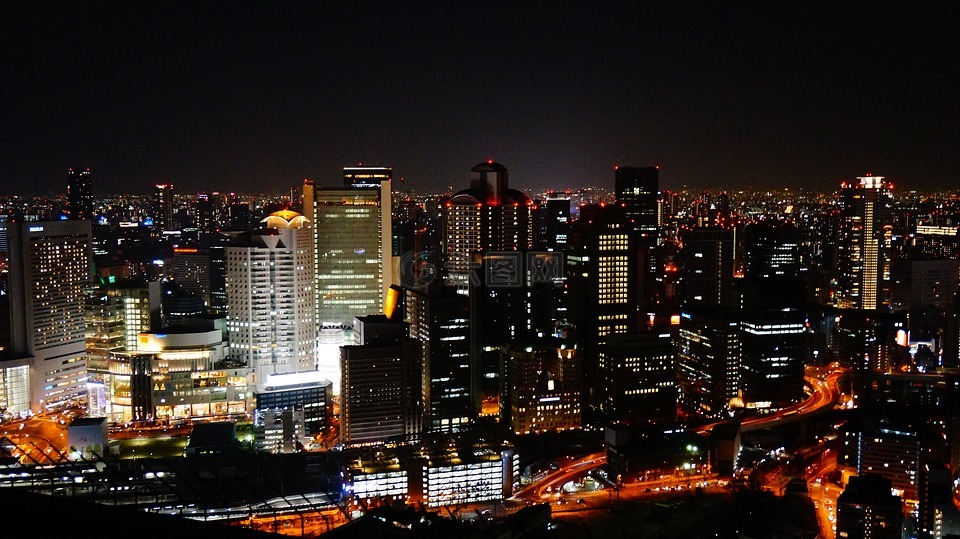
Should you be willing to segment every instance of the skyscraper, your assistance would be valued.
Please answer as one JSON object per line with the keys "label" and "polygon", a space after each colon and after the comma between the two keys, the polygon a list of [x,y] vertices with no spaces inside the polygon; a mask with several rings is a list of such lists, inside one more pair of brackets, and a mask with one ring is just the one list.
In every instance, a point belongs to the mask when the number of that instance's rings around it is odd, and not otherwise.
{"label": "skyscraper", "polygon": [[568,319],[572,325],[583,366],[586,383],[583,393],[585,424],[598,419],[592,416],[604,400],[606,366],[601,363],[604,358],[598,351],[610,334],[634,332],[639,328],[640,274],[642,266],[636,246],[637,234],[623,226],[623,208],[613,205],[596,204],[582,206],[579,219],[573,223],[566,251],[566,271],[568,288]]}
{"label": "skyscraper", "polygon": [[315,260],[317,321],[319,325],[344,328],[349,327],[355,317],[381,313],[387,291],[392,283],[391,182],[384,178],[380,183],[333,187],[318,187],[313,180],[304,180],[304,216],[314,224],[314,256]]}
{"label": "skyscraper", "polygon": [[444,234],[443,243],[447,284],[455,287],[459,293],[469,294],[470,274],[477,269],[477,258],[490,251],[527,251],[533,246],[533,201],[525,194],[509,187],[508,170],[499,163],[490,161],[476,165],[470,171],[470,188],[459,191],[446,202],[444,209]]}
{"label": "skyscraper", "polygon": [[406,291],[406,319],[410,326],[410,336],[421,342],[423,355],[424,374],[429,380],[429,398],[426,402],[426,412],[429,423],[424,426],[435,431],[454,431],[466,427],[476,415],[472,399],[473,387],[472,378],[474,369],[471,365],[469,299],[436,281],[425,287]]}
{"label": "skyscraper", "polygon": [[312,231],[308,220],[293,211],[281,211],[270,215],[262,221],[263,227],[240,236],[236,244],[226,248],[228,323],[231,357],[245,362],[247,366],[254,369],[257,385],[265,384],[268,375],[314,370],[316,335],[311,244]]}
{"label": "skyscraper", "polygon": [[890,303],[889,291],[892,237],[892,185],[882,177],[866,176],[857,178],[857,183],[841,183],[840,197],[841,211],[837,244],[838,253],[837,284],[835,303],[840,308],[877,309]]}
{"label": "skyscraper", "polygon": [[89,167],[83,170],[70,168],[68,172],[67,194],[68,198],[68,215],[70,219],[77,220],[85,219],[88,220],[93,220],[94,216],[94,206],[91,173]]}
{"label": "skyscraper", "polygon": [[680,287],[681,305],[688,308],[721,306],[726,307],[733,307],[736,302],[733,283],[735,262],[734,254],[735,232],[731,229],[709,228],[693,228],[682,233],[682,245],[679,255],[681,278]]}
{"label": "skyscraper", "polygon": [[[92,285],[91,257],[92,253],[91,222],[84,220],[69,221],[22,221],[9,223],[10,241],[10,264],[11,346],[14,358],[27,358],[30,368],[30,408],[35,411],[66,404],[75,404],[87,398],[87,373],[85,327],[85,299]],[[8,401],[19,401],[8,395]]]}
{"label": "skyscraper", "polygon": [[392,320],[381,314],[355,318],[353,324],[357,344],[341,346],[342,385],[341,390],[341,443],[348,447],[381,444],[391,441],[403,441],[418,437],[422,431],[425,394],[428,390],[422,376],[423,369],[420,341],[409,337],[409,325],[401,320]]}
{"label": "skyscraper", "polygon": [[624,218],[625,226],[632,230],[637,231],[645,235],[656,237],[661,220],[659,208],[659,166],[639,167],[627,167],[615,168],[615,181],[616,203],[624,208]]}
{"label": "skyscraper", "polygon": [[[319,186],[312,180],[304,179],[303,214],[314,223],[314,258],[317,336],[317,367],[333,384],[334,396],[340,393],[340,347],[349,343],[348,332],[356,317],[382,313],[387,292],[392,283],[393,268],[392,237],[392,197],[390,180],[382,178],[376,183],[360,170],[344,169],[344,181],[348,186]],[[382,166],[369,175],[383,174]]]}
{"label": "skyscraper", "polygon": [[155,230],[161,234],[166,231],[172,231],[176,229],[174,218],[174,188],[173,184],[167,184],[155,184],[154,215],[153,214]]}

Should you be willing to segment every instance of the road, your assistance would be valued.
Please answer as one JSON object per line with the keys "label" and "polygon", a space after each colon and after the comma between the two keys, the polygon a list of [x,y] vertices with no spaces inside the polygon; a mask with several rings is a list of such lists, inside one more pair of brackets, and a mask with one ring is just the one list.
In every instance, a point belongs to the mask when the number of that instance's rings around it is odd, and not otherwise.
{"label": "road", "polygon": [[[769,428],[798,421],[804,418],[830,409],[839,402],[841,392],[838,386],[839,379],[846,373],[846,369],[839,367],[832,367],[824,374],[816,370],[811,370],[811,375],[804,378],[811,388],[811,395],[802,402],[762,416],[743,419],[741,423],[741,433]],[[708,435],[715,426],[729,422],[729,420],[723,420],[696,427],[696,432],[702,435]]]}

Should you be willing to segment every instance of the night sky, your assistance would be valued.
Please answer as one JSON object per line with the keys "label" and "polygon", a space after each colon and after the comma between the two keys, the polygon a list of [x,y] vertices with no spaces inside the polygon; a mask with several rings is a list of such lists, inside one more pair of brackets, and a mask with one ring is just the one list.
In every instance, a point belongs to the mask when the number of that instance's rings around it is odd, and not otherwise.
{"label": "night sky", "polygon": [[841,181],[869,173],[889,177],[900,190],[960,187],[960,94],[954,81],[960,62],[960,2],[837,3],[825,2],[663,2],[671,7],[640,3],[558,3],[541,10],[520,2],[226,2],[16,2],[0,4],[0,37],[3,47],[0,86],[0,194],[64,193],[68,167],[91,168],[96,194],[149,193],[156,182],[173,183],[178,191],[286,192],[310,178],[324,184],[339,182],[342,167],[359,163],[392,167],[400,188],[429,192],[466,188],[471,167],[490,158],[509,168],[511,186],[525,190],[613,185],[614,165],[660,165],[661,188],[804,188],[833,191]]}

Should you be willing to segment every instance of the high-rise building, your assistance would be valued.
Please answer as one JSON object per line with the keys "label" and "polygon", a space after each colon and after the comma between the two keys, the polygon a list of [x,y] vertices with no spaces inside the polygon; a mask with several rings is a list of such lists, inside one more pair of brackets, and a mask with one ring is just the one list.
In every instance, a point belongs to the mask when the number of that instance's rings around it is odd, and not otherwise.
{"label": "high-rise building", "polygon": [[[49,407],[79,403],[87,398],[87,381],[85,318],[85,300],[92,286],[92,236],[90,220],[68,221],[22,221],[9,223],[10,239],[10,267],[11,349],[13,358],[29,358],[30,372],[30,408],[37,412]],[[23,402],[21,397],[7,395],[8,402]]]}
{"label": "high-rise building", "polygon": [[410,336],[421,342],[423,355],[424,374],[429,380],[429,397],[426,411],[429,430],[442,432],[455,431],[466,427],[476,415],[472,395],[475,390],[473,382],[475,367],[471,364],[469,299],[434,280],[426,287],[406,290],[406,319],[410,327]]}
{"label": "high-rise building", "polygon": [[889,305],[892,236],[893,232],[892,211],[892,185],[882,177],[865,176],[852,183],[843,182],[839,193],[841,209],[837,243],[838,257],[836,297],[834,303],[841,308],[876,309]]}
{"label": "high-rise building", "polygon": [[656,237],[661,223],[661,217],[659,201],[659,166],[637,167],[626,166],[615,168],[615,181],[616,203],[624,208],[624,226],[645,235]]}
{"label": "high-rise building", "polygon": [[675,345],[671,334],[653,331],[611,334],[599,351],[604,368],[605,396],[603,403],[604,416],[613,421],[625,421],[629,423],[671,423],[676,420],[678,395]]}
{"label": "high-rise building", "polygon": [[535,236],[535,248],[539,250],[562,251],[566,246],[568,239],[571,222],[571,209],[569,196],[554,195],[537,205],[534,214],[536,223]]}
{"label": "high-rise building", "polygon": [[392,203],[391,182],[383,177],[379,183],[372,182],[374,176],[379,177],[390,169],[365,171],[357,167],[345,167],[343,180],[351,184],[346,186],[319,186],[312,180],[304,180],[303,195],[303,215],[313,222],[316,320],[318,328],[317,367],[333,384],[333,394],[340,395],[340,347],[349,343],[348,332],[355,317],[382,313],[387,292],[391,285],[393,273],[392,232]]}
{"label": "high-rise building", "polygon": [[573,223],[565,257],[566,264],[568,317],[582,360],[586,384],[583,394],[585,423],[592,423],[604,399],[606,366],[601,363],[603,357],[598,351],[610,334],[635,332],[639,327],[641,286],[640,250],[636,248],[637,235],[622,225],[622,207],[598,204],[581,207],[580,218]]}
{"label": "high-rise building", "polygon": [[573,340],[546,337],[518,340],[505,347],[501,380],[500,413],[501,421],[517,434],[533,434],[577,429],[581,428],[581,391],[582,383],[576,349]]}
{"label": "high-rise building", "polygon": [[740,368],[741,355],[737,312],[716,308],[703,309],[684,309],[680,314],[677,356],[678,379],[680,391],[680,403],[683,413],[714,417],[718,416],[728,409],[731,401],[739,396]]}
{"label": "high-rise building", "polygon": [[489,252],[502,251],[526,251],[533,247],[533,218],[534,202],[525,194],[509,187],[508,170],[501,164],[490,161],[474,166],[470,174],[470,188],[459,191],[446,202],[444,208],[444,228],[443,245],[447,284],[456,288],[459,293],[468,294],[471,276],[476,277],[478,258]]}
{"label": "high-rise building", "polygon": [[807,337],[803,290],[800,280],[773,277],[756,279],[747,277],[739,281],[740,311],[740,362],[739,384],[741,405],[751,408],[781,408],[800,402],[804,397],[804,371],[805,345]]}
{"label": "high-rise building", "polygon": [[800,230],[791,223],[773,223],[765,221],[755,223],[749,223],[744,230],[744,248],[745,252],[744,269],[744,276],[748,278],[763,278],[774,277],[794,279],[800,277]]}
{"label": "high-rise building", "polygon": [[734,249],[735,243],[735,233],[733,229],[710,228],[693,228],[682,233],[682,247],[679,254],[679,268],[681,275],[680,289],[681,305],[688,308],[720,306],[725,307],[733,307],[736,303],[733,283],[735,263]]}
{"label": "high-rise building", "polygon": [[349,327],[355,317],[382,313],[386,294],[392,283],[391,183],[385,179],[376,185],[360,184],[342,187],[320,187],[311,180],[304,180],[304,216],[314,224],[314,255],[315,261],[317,322],[322,326]]}
{"label": "high-rise building", "polygon": [[94,205],[91,172],[89,168],[83,169],[79,169],[69,168],[68,173],[67,193],[68,203],[68,209],[67,214],[70,219],[77,220],[83,219],[92,221],[94,218]]}
{"label": "high-rise building", "polygon": [[264,384],[268,375],[315,370],[316,335],[313,260],[311,250],[311,223],[301,215],[291,211],[280,211],[272,214],[263,220],[261,228],[238,237],[237,243],[226,248],[228,323],[231,357],[244,363],[255,371],[257,384]]}
{"label": "high-rise building", "polygon": [[424,403],[428,389],[423,379],[421,342],[409,336],[409,326],[405,321],[390,319],[382,314],[356,318],[352,324],[356,343],[340,347],[342,378],[340,400],[341,443],[346,447],[383,444],[389,442],[413,441],[420,436],[423,428]]}
{"label": "high-rise building", "polygon": [[155,230],[161,234],[164,232],[176,230],[176,224],[174,220],[174,184],[155,184],[154,213],[153,217]]}

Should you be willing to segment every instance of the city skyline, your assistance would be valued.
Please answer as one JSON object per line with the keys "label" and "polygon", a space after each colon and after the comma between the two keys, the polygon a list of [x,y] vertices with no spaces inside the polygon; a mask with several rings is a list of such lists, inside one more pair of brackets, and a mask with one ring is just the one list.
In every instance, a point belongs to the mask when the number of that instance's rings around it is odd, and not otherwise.
{"label": "city skyline", "polygon": [[284,192],[308,179],[336,183],[342,167],[358,163],[393,167],[397,188],[437,192],[463,184],[472,165],[491,159],[511,168],[514,185],[526,191],[612,185],[614,166],[661,166],[662,188],[826,188],[867,173],[886,177],[906,190],[955,186],[957,134],[948,129],[958,115],[944,68],[957,50],[946,25],[953,6],[897,6],[860,12],[854,7],[780,9],[754,3],[736,5],[648,6],[618,11],[573,6],[548,10],[494,4],[460,6],[458,13],[418,5],[275,9],[174,3],[151,9],[147,17],[114,25],[97,6],[4,6],[5,19],[15,21],[3,39],[16,52],[6,74],[0,192],[31,194],[65,193],[67,168],[92,168],[95,195],[150,191],[155,183],[172,183],[181,191]]}

